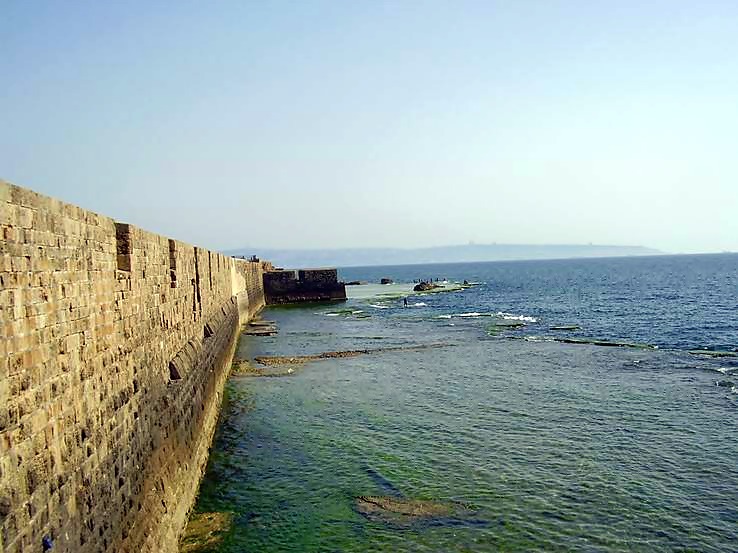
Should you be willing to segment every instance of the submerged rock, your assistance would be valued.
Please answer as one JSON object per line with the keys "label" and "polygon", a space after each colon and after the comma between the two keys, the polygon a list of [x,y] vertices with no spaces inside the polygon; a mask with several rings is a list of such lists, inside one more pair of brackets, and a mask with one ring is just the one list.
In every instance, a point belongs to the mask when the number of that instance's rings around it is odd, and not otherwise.
{"label": "submerged rock", "polygon": [[392,279],[388,278],[383,278],[380,280],[380,284],[392,284],[394,281]]}
{"label": "submerged rock", "polygon": [[582,338],[555,338],[554,340],[558,342],[570,344],[577,344],[616,347],[623,347],[641,349],[657,349],[657,347],[648,344],[605,340]]}
{"label": "submerged rock", "polygon": [[492,335],[496,335],[507,330],[517,330],[527,326],[525,322],[519,321],[512,321],[508,322],[501,322],[492,324],[487,327],[488,334]]}
{"label": "submerged rock", "polygon": [[314,361],[327,359],[356,357],[362,355],[390,352],[408,351],[432,348],[439,348],[451,345],[447,343],[429,343],[406,346],[397,346],[381,348],[324,352],[310,355],[290,356],[258,356],[254,358],[254,361],[263,366],[294,365],[299,365]]}
{"label": "submerged rock", "polygon": [[274,369],[254,366],[245,360],[237,360],[233,362],[231,374],[235,376],[252,377],[274,377],[293,376],[297,372],[297,367],[283,367],[279,369]]}
{"label": "submerged rock", "polygon": [[358,496],[355,501],[355,508],[358,513],[371,521],[387,523],[391,525],[406,526],[419,522],[441,522],[445,519],[450,522],[473,513],[472,508],[459,503],[428,500],[412,499],[390,496]]}
{"label": "submerged rock", "polygon": [[687,353],[694,355],[702,355],[714,357],[738,357],[738,352],[733,351],[709,350],[691,350]]}
{"label": "submerged rock", "polygon": [[209,512],[207,513],[196,513],[192,514],[180,542],[179,553],[203,553],[207,551],[211,551],[222,541],[224,536],[231,529],[233,516],[230,512]]}
{"label": "submerged rock", "polygon": [[251,336],[272,336],[277,334],[277,330],[274,328],[251,328],[243,331],[243,334]]}
{"label": "submerged rock", "polygon": [[290,364],[302,364],[317,360],[335,358],[345,358],[354,357],[370,353],[370,350],[352,350],[348,351],[335,351],[319,353],[320,354],[297,356],[258,356],[253,359],[258,363],[265,366],[270,366]]}
{"label": "submerged rock", "polygon": [[250,327],[271,327],[276,326],[276,322],[272,321],[264,320],[255,320],[248,323]]}
{"label": "submerged rock", "polygon": [[278,333],[275,323],[267,321],[255,321],[248,324],[243,330],[243,334],[253,336],[271,336]]}

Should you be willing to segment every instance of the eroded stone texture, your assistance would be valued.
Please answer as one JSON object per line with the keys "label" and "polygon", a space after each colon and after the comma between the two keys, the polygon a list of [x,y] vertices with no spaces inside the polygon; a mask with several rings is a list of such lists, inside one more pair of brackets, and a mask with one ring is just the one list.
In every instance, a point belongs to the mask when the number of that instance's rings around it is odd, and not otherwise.
{"label": "eroded stone texture", "polygon": [[272,267],[267,263],[239,260],[157,235],[0,180],[0,553],[44,551],[43,540],[53,544],[53,552],[175,552],[207,458],[239,327],[264,306],[262,273]]}

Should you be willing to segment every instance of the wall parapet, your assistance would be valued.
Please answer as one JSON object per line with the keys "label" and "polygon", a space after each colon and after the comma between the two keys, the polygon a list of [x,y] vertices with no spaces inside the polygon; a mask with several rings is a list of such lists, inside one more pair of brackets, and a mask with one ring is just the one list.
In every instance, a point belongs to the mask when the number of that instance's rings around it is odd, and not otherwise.
{"label": "wall parapet", "polygon": [[261,275],[272,267],[267,263],[241,260],[161,236],[0,180],[0,553],[44,551],[45,543],[53,543],[52,552],[174,552],[203,472],[240,324],[261,310],[265,301]]}

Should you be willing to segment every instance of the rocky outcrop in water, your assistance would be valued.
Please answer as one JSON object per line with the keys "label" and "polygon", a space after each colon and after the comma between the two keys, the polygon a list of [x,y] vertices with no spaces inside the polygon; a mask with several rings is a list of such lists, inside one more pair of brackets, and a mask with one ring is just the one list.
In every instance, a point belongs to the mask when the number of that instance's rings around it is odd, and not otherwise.
{"label": "rocky outcrop in water", "polygon": [[738,357],[738,351],[712,350],[691,350],[687,353],[694,355],[702,355],[712,357]]}
{"label": "rocky outcrop in water", "polygon": [[438,285],[430,282],[420,282],[420,283],[414,286],[413,290],[416,292],[420,292],[429,291],[434,289],[441,288],[442,287]]}
{"label": "rocky outcrop in water", "polygon": [[243,334],[254,336],[271,336],[277,334],[277,330],[276,323],[272,321],[257,320],[249,323],[243,330]]}
{"label": "rocky outcrop in water", "polygon": [[399,351],[405,351],[443,347],[451,345],[447,343],[430,343],[405,346],[397,346],[381,348],[323,352],[315,354],[296,356],[257,356],[253,360],[264,366],[268,366],[298,364],[302,364],[313,361],[336,358],[349,358],[368,354]]}
{"label": "rocky outcrop in water", "polygon": [[657,347],[649,344],[628,342],[581,338],[555,338],[554,341],[568,344],[591,345],[609,347],[636,348],[634,349],[657,349]]}
{"label": "rocky outcrop in water", "polygon": [[179,553],[203,553],[211,551],[215,551],[232,525],[233,513],[225,512],[210,512],[206,513],[196,513],[192,515],[190,519],[180,542]]}

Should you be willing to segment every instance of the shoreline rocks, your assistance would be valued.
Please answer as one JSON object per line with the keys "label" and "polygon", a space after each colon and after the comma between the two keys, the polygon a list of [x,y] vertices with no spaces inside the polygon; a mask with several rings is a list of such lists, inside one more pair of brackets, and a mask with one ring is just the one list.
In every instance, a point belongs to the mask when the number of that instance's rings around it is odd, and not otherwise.
{"label": "shoreline rocks", "polygon": [[256,320],[248,323],[242,331],[243,334],[251,336],[271,336],[277,334],[278,332],[275,321]]}
{"label": "shoreline rocks", "polygon": [[215,547],[220,544],[225,536],[230,530],[232,526],[233,514],[229,512],[208,512],[204,513],[194,513],[190,518],[180,542],[179,553],[203,553],[214,550]]}
{"label": "shoreline rocks", "polygon": [[254,358],[254,361],[265,366],[271,366],[285,364],[307,363],[307,362],[325,359],[340,358],[347,358],[376,353],[399,351],[407,351],[432,348],[445,347],[453,344],[445,343],[430,343],[405,346],[397,346],[381,348],[337,351],[322,352],[317,354],[294,356],[258,356]]}

